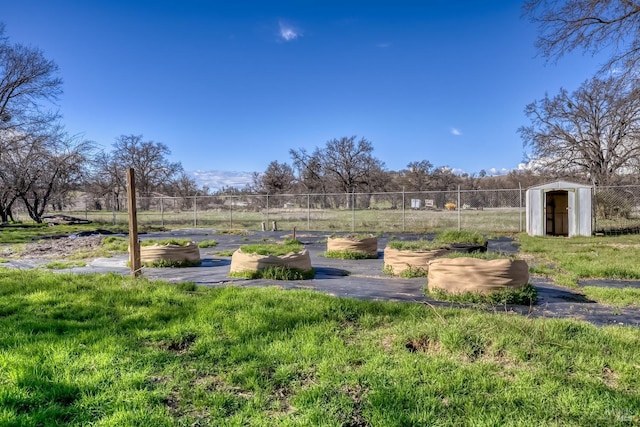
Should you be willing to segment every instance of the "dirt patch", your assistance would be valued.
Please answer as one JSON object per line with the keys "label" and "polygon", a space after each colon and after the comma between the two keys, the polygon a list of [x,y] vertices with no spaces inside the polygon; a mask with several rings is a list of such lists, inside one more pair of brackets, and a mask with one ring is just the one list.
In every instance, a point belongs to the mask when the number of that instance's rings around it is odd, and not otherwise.
{"label": "dirt patch", "polygon": [[19,257],[26,259],[33,259],[38,258],[43,259],[55,259],[65,257],[79,251],[87,251],[99,248],[105,236],[101,235],[96,235],[92,236],[72,237],[65,237],[45,240],[37,242],[24,244],[24,249],[16,253],[8,253],[7,256]]}

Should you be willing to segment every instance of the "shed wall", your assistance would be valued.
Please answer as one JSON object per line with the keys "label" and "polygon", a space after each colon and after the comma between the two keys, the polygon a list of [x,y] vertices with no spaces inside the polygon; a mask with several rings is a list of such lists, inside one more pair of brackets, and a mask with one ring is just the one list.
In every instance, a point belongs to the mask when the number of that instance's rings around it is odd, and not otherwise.
{"label": "shed wall", "polygon": [[[546,221],[545,206],[546,191],[568,191],[569,213],[569,236],[591,236],[592,232],[592,191],[590,187],[576,186],[559,186],[548,184],[526,190],[525,198],[526,202],[526,230],[529,235],[534,236],[544,236],[546,233],[545,225]],[[563,182],[560,184],[571,184]]]}

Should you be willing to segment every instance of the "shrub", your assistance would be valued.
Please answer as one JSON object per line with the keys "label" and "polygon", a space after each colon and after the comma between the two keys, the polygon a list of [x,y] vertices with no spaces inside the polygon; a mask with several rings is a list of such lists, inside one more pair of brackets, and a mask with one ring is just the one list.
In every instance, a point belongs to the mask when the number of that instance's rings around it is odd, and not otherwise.
{"label": "shrub", "polygon": [[349,250],[328,250],[324,252],[324,257],[329,258],[341,259],[348,260],[373,259],[378,259],[378,254],[374,255],[363,251]]}
{"label": "shrub", "polygon": [[456,230],[448,230],[438,233],[435,237],[433,241],[442,244],[450,244],[459,243],[468,244],[485,245],[487,241],[484,236],[479,233],[474,231]]}
{"label": "shrub", "polygon": [[506,255],[499,252],[472,252],[468,253],[464,252],[458,252],[452,251],[443,256],[443,258],[461,258],[461,257],[487,260],[504,259],[510,259],[514,260],[518,258],[514,255]]}
{"label": "shrub", "polygon": [[240,248],[243,252],[248,254],[253,253],[260,255],[267,255],[282,256],[292,252],[299,252],[304,249],[303,245],[297,241],[288,241],[282,244],[274,243],[276,244],[270,244],[260,243],[242,245]]}
{"label": "shrub", "polygon": [[383,274],[404,278],[427,277],[428,275],[428,269],[425,269],[411,266],[402,270],[399,274],[395,274],[392,266],[385,264],[383,267]]}
{"label": "shrub", "polygon": [[261,279],[259,278],[274,280],[308,280],[314,278],[315,274],[315,270],[313,269],[306,271],[285,266],[271,266],[266,268],[254,271],[249,270],[238,272],[230,272],[229,275],[231,277],[249,279]]}
{"label": "shrub", "polygon": [[388,242],[387,246],[393,249],[404,251],[425,251],[437,249],[446,249],[448,245],[433,241],[426,240],[422,240],[410,241],[400,241],[396,240]]}
{"label": "shrub", "polygon": [[158,260],[142,262],[141,265],[145,267],[160,268],[180,268],[200,266],[202,261],[185,261],[187,260],[180,261],[161,259]]}
{"label": "shrub", "polygon": [[201,248],[208,248],[217,246],[218,242],[215,240],[206,240],[198,242],[198,247]]}
{"label": "shrub", "polygon": [[145,240],[140,242],[140,246],[164,245],[168,245],[187,246],[192,242],[188,239],[167,238],[169,239],[153,239]]}
{"label": "shrub", "polygon": [[507,289],[500,291],[484,294],[477,292],[451,293],[441,289],[434,289],[430,291],[425,287],[425,294],[430,296],[438,300],[462,303],[483,304],[511,304],[528,305],[535,304],[537,300],[537,290],[533,285],[529,284],[517,289]]}

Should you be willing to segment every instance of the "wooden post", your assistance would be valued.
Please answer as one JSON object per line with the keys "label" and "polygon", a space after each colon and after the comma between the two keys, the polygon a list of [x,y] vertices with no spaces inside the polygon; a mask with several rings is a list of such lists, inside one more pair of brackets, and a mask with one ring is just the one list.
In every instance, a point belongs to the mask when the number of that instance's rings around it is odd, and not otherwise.
{"label": "wooden post", "polygon": [[136,203],[135,184],[135,176],[133,167],[127,170],[127,183],[128,205],[129,233],[130,262],[132,279],[141,275],[141,265],[140,248],[138,240],[137,219]]}

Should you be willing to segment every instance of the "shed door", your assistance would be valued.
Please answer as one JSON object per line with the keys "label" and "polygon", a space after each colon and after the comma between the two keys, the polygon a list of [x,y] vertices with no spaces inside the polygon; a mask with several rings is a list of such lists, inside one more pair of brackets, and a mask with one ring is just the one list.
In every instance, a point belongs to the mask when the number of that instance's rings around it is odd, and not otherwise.
{"label": "shed door", "polygon": [[[563,236],[568,236],[570,228],[570,217],[569,213],[570,209],[569,200],[569,192],[565,190],[554,190],[545,193],[545,231],[546,235]],[[572,204],[575,204],[575,197],[571,197]]]}

